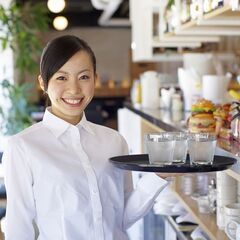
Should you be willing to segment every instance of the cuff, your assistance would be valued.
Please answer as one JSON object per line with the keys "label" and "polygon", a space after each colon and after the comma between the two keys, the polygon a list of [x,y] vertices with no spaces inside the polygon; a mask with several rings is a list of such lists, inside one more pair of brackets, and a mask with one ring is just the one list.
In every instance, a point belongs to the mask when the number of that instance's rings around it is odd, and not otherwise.
{"label": "cuff", "polygon": [[137,184],[140,189],[145,192],[152,195],[159,194],[163,189],[164,188],[168,185],[168,181],[165,180],[161,178],[154,173],[148,173],[144,174]]}

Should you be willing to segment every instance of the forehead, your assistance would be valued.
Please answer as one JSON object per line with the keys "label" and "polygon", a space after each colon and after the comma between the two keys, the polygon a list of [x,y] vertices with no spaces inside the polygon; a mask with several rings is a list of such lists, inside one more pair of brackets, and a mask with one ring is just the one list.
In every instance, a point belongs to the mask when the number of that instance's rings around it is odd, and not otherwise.
{"label": "forehead", "polygon": [[88,52],[84,50],[81,50],[77,52],[59,69],[61,69],[76,68],[91,68],[91,69],[93,68],[93,64],[90,56]]}

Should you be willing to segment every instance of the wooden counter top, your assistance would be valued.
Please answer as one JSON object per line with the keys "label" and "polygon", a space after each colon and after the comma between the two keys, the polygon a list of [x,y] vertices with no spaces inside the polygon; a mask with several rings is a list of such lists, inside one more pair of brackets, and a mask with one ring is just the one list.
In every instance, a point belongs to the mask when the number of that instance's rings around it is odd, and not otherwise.
{"label": "wooden counter top", "polygon": [[[190,112],[178,111],[173,111],[161,109],[147,109],[139,107],[135,107],[131,104],[129,103],[125,103],[125,107],[134,112],[149,122],[157,127],[166,131],[187,131],[186,121],[190,114]],[[240,161],[240,143],[239,143],[235,141],[228,141],[219,139],[218,142],[218,147],[223,149],[233,157],[237,157]],[[240,170],[239,173],[240,175]]]}

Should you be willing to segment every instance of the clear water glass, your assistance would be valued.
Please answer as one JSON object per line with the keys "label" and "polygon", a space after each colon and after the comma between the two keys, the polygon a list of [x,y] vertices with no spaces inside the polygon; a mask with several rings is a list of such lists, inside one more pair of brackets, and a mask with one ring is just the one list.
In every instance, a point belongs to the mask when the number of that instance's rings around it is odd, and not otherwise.
{"label": "clear water glass", "polygon": [[149,156],[149,160],[150,164],[165,165],[171,165],[173,161],[173,157],[175,142],[173,135],[166,132],[162,132],[164,133],[147,134],[145,138],[146,149]]}
{"label": "clear water glass", "polygon": [[188,147],[188,133],[182,132],[171,132],[175,140],[175,145],[173,157],[173,163],[184,163],[186,162],[186,158]]}
{"label": "clear water glass", "polygon": [[191,164],[204,165],[212,164],[213,162],[214,155],[216,146],[216,136],[212,134],[208,133],[191,133],[193,134],[189,134],[188,146]]}

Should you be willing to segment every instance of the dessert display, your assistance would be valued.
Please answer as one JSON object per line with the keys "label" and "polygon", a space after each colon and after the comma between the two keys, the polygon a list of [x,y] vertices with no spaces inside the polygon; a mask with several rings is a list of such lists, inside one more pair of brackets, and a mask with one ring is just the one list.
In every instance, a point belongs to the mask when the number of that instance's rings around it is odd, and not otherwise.
{"label": "dessert display", "polygon": [[190,132],[195,133],[200,133],[204,132],[215,133],[216,121],[214,117],[213,112],[215,111],[216,107],[214,103],[208,100],[204,99],[199,99],[196,103],[192,105],[191,110],[191,115],[188,120],[188,128]]}
{"label": "dessert display", "polygon": [[231,124],[231,128],[232,134],[234,139],[240,142],[240,102],[233,102],[230,108]]}
{"label": "dessert display", "polygon": [[215,111],[213,113],[214,117],[216,121],[216,128],[215,132],[218,137],[228,140],[232,139],[231,138],[231,127],[230,125],[231,121],[230,112],[230,108],[231,104],[227,103],[229,104],[225,104],[217,106]]}

